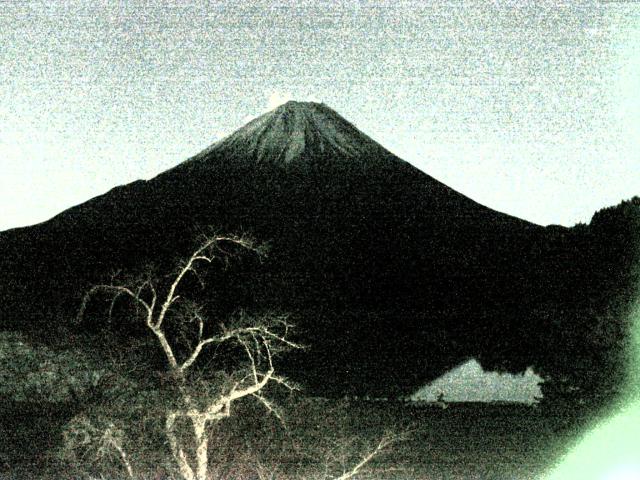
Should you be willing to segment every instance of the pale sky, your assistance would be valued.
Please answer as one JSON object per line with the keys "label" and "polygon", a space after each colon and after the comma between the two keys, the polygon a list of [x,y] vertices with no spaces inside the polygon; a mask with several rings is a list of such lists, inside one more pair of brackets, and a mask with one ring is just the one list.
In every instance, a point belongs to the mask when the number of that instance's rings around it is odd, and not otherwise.
{"label": "pale sky", "polygon": [[156,2],[4,0],[0,2],[0,230],[39,222],[120,184],[151,177],[179,163],[253,117],[289,98],[323,101],[397,155],[464,194],[492,208],[543,224],[588,221],[593,212],[640,192],[640,4],[620,2],[492,1],[418,2],[315,1],[247,2],[215,1]]}

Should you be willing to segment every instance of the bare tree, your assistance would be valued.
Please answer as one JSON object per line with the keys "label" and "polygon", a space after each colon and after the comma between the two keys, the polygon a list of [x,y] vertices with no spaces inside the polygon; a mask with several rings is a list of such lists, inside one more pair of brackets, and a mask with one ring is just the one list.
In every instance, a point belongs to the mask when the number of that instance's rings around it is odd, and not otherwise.
{"label": "bare tree", "polygon": [[[250,240],[241,237],[214,236],[205,238],[197,249],[179,266],[165,286],[150,277],[128,284],[114,282],[93,286],[84,297],[79,316],[83,316],[90,298],[100,292],[108,294],[111,300],[110,314],[118,297],[126,297],[141,310],[143,323],[156,340],[163,353],[168,375],[177,386],[179,401],[177,405],[166,412],[165,431],[173,458],[183,480],[205,480],[208,475],[209,441],[208,432],[210,425],[230,416],[233,403],[245,397],[253,397],[263,404],[268,411],[279,417],[278,411],[262,392],[268,384],[276,383],[290,389],[295,387],[276,373],[273,361],[275,356],[284,350],[302,348],[290,339],[291,326],[286,316],[268,315],[255,318],[242,313],[229,325],[209,320],[200,305],[183,297],[182,286],[190,274],[201,282],[200,267],[226,257],[225,246],[233,245],[249,251],[261,252]],[[197,382],[196,364],[207,350],[232,344],[239,348],[246,358],[246,367],[236,369],[224,387],[214,396],[195,395],[193,387]],[[186,347],[179,348],[176,336],[185,329],[190,329],[193,341]],[[190,426],[190,439],[179,433],[179,423]],[[166,329],[169,317],[178,324],[178,331]],[[127,471],[131,473],[131,464],[126,464]]]}
{"label": "bare tree", "polygon": [[[198,281],[204,288],[204,268],[219,260],[226,261],[230,253],[228,248],[234,247],[260,255],[263,251],[247,238],[228,236],[211,236],[204,238],[197,248],[168,277],[161,279],[150,274],[127,281],[119,280],[115,274],[111,282],[94,286],[85,294],[79,313],[80,320],[85,315],[89,300],[100,293],[110,300],[109,317],[113,315],[118,299],[123,298],[136,308],[137,316],[161,351],[166,370],[163,376],[176,393],[174,401],[160,408],[165,419],[163,428],[177,472],[183,480],[207,480],[212,474],[209,470],[210,442],[214,425],[231,415],[234,403],[244,398],[254,398],[281,421],[279,410],[265,395],[266,387],[274,383],[291,390],[297,387],[275,372],[274,358],[282,352],[303,347],[291,339],[292,326],[285,315],[268,314],[255,317],[242,312],[226,323],[211,320],[202,305],[187,298],[189,282]],[[130,478],[134,478],[134,458],[126,452],[123,429],[107,421],[104,428],[95,426],[87,417],[80,415],[68,431],[83,447],[91,443],[98,446],[97,460],[109,458],[120,463]],[[199,367],[205,357],[214,358],[217,351],[226,347],[235,348],[245,360],[213,388],[210,381]],[[340,468],[325,468],[322,479],[347,480],[356,477],[367,464],[397,439],[386,434],[374,447],[366,451],[354,462],[340,462]],[[255,471],[262,478],[275,478],[261,467]]]}

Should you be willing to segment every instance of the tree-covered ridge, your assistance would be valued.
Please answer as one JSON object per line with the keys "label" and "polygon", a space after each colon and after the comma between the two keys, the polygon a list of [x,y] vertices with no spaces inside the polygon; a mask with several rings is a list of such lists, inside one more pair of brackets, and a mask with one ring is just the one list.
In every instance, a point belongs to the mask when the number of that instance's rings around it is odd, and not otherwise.
{"label": "tree-covered ridge", "polygon": [[588,225],[580,224],[569,231],[568,244],[573,246],[566,260],[573,265],[566,265],[576,273],[566,278],[560,290],[568,301],[563,301],[562,295],[552,304],[541,310],[540,315],[545,315],[549,319],[541,324],[548,326],[551,345],[558,346],[564,354],[556,356],[549,355],[547,375],[557,381],[546,384],[547,396],[554,397],[558,392],[554,389],[572,390],[570,397],[590,397],[611,399],[624,389],[626,365],[631,334],[631,311],[639,294],[640,282],[640,197],[634,197],[615,206],[604,208],[596,212]]}
{"label": "tree-covered ridge", "polygon": [[63,403],[74,402],[86,397],[95,389],[99,387],[103,379],[108,372],[103,361],[98,358],[92,357],[82,350],[69,348],[62,351],[56,351],[44,345],[35,345],[22,333],[0,331],[0,397],[9,401],[39,403]]}

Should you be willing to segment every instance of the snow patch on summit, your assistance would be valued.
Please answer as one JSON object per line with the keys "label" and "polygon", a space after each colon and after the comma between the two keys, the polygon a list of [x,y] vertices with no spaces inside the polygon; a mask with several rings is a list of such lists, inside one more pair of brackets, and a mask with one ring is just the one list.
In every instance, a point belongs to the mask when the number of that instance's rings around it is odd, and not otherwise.
{"label": "snow patch on summit", "polygon": [[321,103],[289,101],[271,111],[252,120],[243,127],[219,141],[198,155],[193,159],[204,159],[212,154],[221,154],[227,157],[233,157],[235,153],[240,153],[253,159],[256,163],[289,165],[301,161],[329,161],[358,160],[362,162],[372,158],[387,158],[393,154],[363,133],[333,110]]}

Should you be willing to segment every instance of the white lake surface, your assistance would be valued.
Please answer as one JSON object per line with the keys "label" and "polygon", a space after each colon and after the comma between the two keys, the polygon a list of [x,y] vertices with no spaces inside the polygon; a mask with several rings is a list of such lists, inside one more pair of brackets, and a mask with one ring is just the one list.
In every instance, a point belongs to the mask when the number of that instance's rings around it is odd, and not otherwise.
{"label": "white lake surface", "polygon": [[417,391],[409,398],[414,401],[436,401],[441,394],[444,401],[449,402],[511,402],[534,403],[543,396],[539,385],[544,380],[534,372],[532,368],[528,368],[523,374],[515,374],[484,371],[481,365],[475,359],[471,359],[451,370]]}

